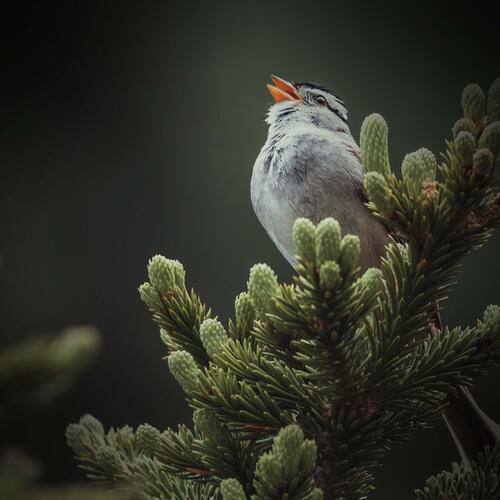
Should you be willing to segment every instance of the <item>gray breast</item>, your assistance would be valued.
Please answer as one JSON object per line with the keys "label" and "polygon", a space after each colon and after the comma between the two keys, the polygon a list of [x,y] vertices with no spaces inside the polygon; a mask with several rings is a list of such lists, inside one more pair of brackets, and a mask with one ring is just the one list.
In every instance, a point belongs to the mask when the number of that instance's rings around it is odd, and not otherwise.
{"label": "gray breast", "polygon": [[251,199],[257,217],[275,244],[290,263],[295,264],[292,236],[292,226],[297,217],[306,217],[316,223],[326,217],[333,217],[339,221],[344,234],[355,234],[360,236],[362,247],[362,268],[377,265],[387,240],[387,234],[382,225],[369,213],[362,198],[362,167],[359,159],[357,146],[350,135],[337,135],[316,129],[310,130],[302,130],[284,135],[278,140],[268,141],[261,151],[254,165],[251,184]]}

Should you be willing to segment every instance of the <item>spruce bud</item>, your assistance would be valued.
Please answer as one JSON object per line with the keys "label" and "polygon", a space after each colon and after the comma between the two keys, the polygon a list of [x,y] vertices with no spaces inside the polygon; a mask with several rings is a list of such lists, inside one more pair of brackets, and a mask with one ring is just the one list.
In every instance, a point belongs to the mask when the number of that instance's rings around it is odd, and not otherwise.
{"label": "spruce bud", "polygon": [[391,207],[390,202],[390,189],[384,176],[377,172],[368,172],[364,178],[364,186],[369,200],[376,206],[380,213],[388,213]]}
{"label": "spruce bud", "polygon": [[170,347],[172,344],[172,340],[167,330],[160,328],[160,338],[164,344],[168,347]]}
{"label": "spruce bud", "polygon": [[243,335],[248,334],[252,330],[255,317],[255,310],[251,300],[250,295],[246,292],[242,292],[236,297],[235,302],[235,309],[236,325],[239,332]]}
{"label": "spruce bud", "polygon": [[452,129],[453,138],[455,138],[458,134],[459,133],[463,131],[468,132],[475,134],[476,129],[475,125],[473,121],[467,118],[460,118],[460,119],[456,121]]}
{"label": "spruce bud", "polygon": [[95,459],[99,467],[108,473],[112,475],[120,473],[122,470],[122,460],[117,450],[109,445],[102,445],[97,448],[95,455]]}
{"label": "spruce bud", "polygon": [[217,320],[209,318],[204,320],[200,327],[200,337],[203,345],[209,357],[213,359],[216,354],[221,350],[222,346],[228,342],[228,337],[222,324]]}
{"label": "spruce bud", "polygon": [[500,77],[494,81],[490,87],[488,94],[487,111],[487,116],[490,123],[495,121],[500,120]]}
{"label": "spruce bud", "polygon": [[361,278],[361,286],[363,290],[364,295],[371,298],[375,297],[381,290],[382,286],[383,274],[381,270],[376,268],[368,268],[365,272]]}
{"label": "spruce bud", "polygon": [[293,225],[293,241],[295,250],[299,257],[304,261],[314,263],[315,253],[315,226],[309,219],[303,218],[298,218]]}
{"label": "spruce bud", "polygon": [[468,166],[472,164],[473,155],[476,148],[474,136],[468,132],[460,132],[454,140],[457,150],[459,156],[463,165]]}
{"label": "spruce bud", "polygon": [[196,430],[202,437],[219,443],[219,444],[228,439],[228,431],[219,420],[214,412],[204,408],[195,410],[193,414],[193,422]]}
{"label": "spruce bud", "polygon": [[333,218],[329,217],[322,220],[317,226],[315,232],[315,243],[316,263],[319,265],[329,260],[335,260],[339,259],[341,239],[341,231],[339,223]]}
{"label": "spruce bud", "polygon": [[365,118],[361,128],[360,139],[360,144],[362,160],[365,172],[375,171],[387,178],[390,174],[390,169],[388,147],[388,127],[384,118],[379,114],[374,113]]}
{"label": "spruce bud", "polygon": [[492,167],[494,158],[490,150],[485,148],[483,148],[476,151],[473,156],[473,163],[475,172],[481,177],[488,176],[491,172]]}
{"label": "spruce bud", "polygon": [[89,452],[85,444],[87,435],[87,432],[78,424],[73,423],[67,426],[65,434],[67,445],[73,450],[76,455],[84,455]]}
{"label": "spruce bud", "polygon": [[142,450],[146,453],[153,456],[158,448],[161,437],[161,432],[156,428],[148,424],[141,424],[137,429],[135,434],[137,443]]}
{"label": "spruce bud", "polygon": [[144,282],[139,288],[139,294],[141,299],[147,306],[152,311],[156,310],[161,307],[161,303],[158,292],[155,289],[149,282]]}
{"label": "spruce bud", "polygon": [[257,264],[251,267],[249,279],[247,285],[250,297],[259,318],[264,319],[265,315],[268,311],[273,298],[279,291],[278,281],[275,272],[266,264]]}
{"label": "spruce bud", "polygon": [[357,265],[359,260],[361,248],[360,247],[360,241],[358,236],[347,234],[343,239],[341,244],[340,267],[343,272],[347,272],[353,270]]}
{"label": "spruce bud", "polygon": [[222,494],[222,500],[247,500],[247,497],[245,493],[241,484],[237,480],[233,478],[229,478],[222,481],[220,485],[220,490]]}
{"label": "spruce bud", "polygon": [[479,140],[478,144],[479,148],[486,148],[490,150],[493,155],[494,159],[498,156],[500,149],[500,121],[495,121],[484,128]]}
{"label": "spruce bud", "polygon": [[500,326],[500,307],[497,305],[489,305],[486,309],[483,316],[483,323],[484,323],[497,330]]}
{"label": "spruce bud", "polygon": [[79,425],[88,432],[92,434],[100,436],[104,436],[105,432],[102,423],[96,418],[89,414],[87,414],[80,418]]}
{"label": "spruce bud", "polygon": [[170,371],[176,380],[186,392],[188,392],[196,387],[200,371],[192,355],[188,351],[179,350],[171,353],[168,357],[168,364]]}
{"label": "spruce bud", "polygon": [[464,113],[464,117],[471,119],[474,123],[478,123],[483,117],[485,113],[485,108],[486,100],[484,92],[479,85],[473,83],[466,86],[463,91],[462,96],[462,108]]}
{"label": "spruce bud", "polygon": [[331,290],[335,288],[339,282],[340,276],[340,268],[337,262],[331,260],[325,262],[321,265],[319,269],[320,287],[324,290]]}
{"label": "spruce bud", "polygon": [[165,258],[164,256],[156,255],[149,261],[148,268],[148,274],[150,282],[156,291],[162,295],[176,287],[184,287],[185,273],[183,266],[179,261]]}
{"label": "spruce bud", "polygon": [[436,176],[437,163],[434,154],[426,148],[421,148],[416,151],[405,156],[402,163],[402,176],[404,182],[411,194],[415,196],[419,195],[422,191],[423,186],[425,182],[433,181]]}

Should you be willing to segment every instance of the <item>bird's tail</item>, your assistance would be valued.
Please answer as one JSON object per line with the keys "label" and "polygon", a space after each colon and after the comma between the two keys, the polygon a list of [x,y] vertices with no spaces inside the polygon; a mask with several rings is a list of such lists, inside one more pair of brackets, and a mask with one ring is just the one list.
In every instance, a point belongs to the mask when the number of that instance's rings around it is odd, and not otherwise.
{"label": "bird's tail", "polygon": [[497,424],[481,410],[466,387],[461,386],[458,390],[458,396],[450,399],[443,415],[445,421],[458,449],[463,461],[470,466],[470,463],[476,459],[478,454],[484,450],[485,446],[492,448],[500,442],[500,426]]}
{"label": "bird's tail", "polygon": [[[448,404],[443,414],[444,419],[452,436],[464,463],[470,467],[470,463],[476,459],[478,454],[483,451],[486,446],[493,448],[500,443],[500,426],[496,423],[481,410],[468,389],[463,386],[459,386],[456,397],[448,397]],[[442,330],[442,323],[439,306],[436,306],[436,311],[433,317],[433,321],[436,327]]]}

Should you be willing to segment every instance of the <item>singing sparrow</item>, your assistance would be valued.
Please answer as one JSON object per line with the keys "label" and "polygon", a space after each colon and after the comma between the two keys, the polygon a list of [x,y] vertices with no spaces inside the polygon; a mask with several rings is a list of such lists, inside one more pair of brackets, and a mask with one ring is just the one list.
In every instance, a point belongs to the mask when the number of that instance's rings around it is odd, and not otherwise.
{"label": "singing sparrow", "polygon": [[320,85],[312,83],[290,83],[273,75],[274,86],[267,86],[275,102],[270,108],[266,121],[269,126],[268,137],[254,164],[251,182],[251,199],[257,217],[273,241],[284,256],[291,264],[295,264],[292,236],[292,225],[298,217],[306,217],[316,224],[325,217],[333,217],[339,222],[343,232],[358,235],[361,243],[361,268],[378,266],[388,240],[386,229],[367,209],[363,186],[363,170],[359,148],[350,131],[347,121],[347,110],[342,100],[332,91]]}
{"label": "singing sparrow", "polygon": [[[270,237],[284,256],[292,265],[296,265],[292,240],[292,226],[297,217],[306,217],[316,224],[325,217],[333,217],[339,222],[344,234],[354,234],[359,236],[361,245],[361,269],[379,265],[389,238],[386,228],[367,209],[363,186],[363,170],[359,148],[350,131],[347,121],[347,110],[342,100],[333,91],[314,83],[291,83],[272,75],[273,85],[267,87],[275,102],[269,110],[266,121],[269,126],[267,139],[254,164],[251,182],[251,199],[256,215]],[[482,412],[466,388],[460,386],[457,398],[451,398],[444,414],[445,419],[463,458],[467,461],[473,459],[485,444],[493,446],[500,441],[500,427]]]}

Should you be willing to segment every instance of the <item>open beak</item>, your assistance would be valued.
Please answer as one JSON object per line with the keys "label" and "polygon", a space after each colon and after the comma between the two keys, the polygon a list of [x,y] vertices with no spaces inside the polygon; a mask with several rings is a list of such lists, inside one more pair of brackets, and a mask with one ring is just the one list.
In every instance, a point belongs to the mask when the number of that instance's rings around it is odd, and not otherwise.
{"label": "open beak", "polygon": [[288,100],[293,101],[302,101],[302,98],[294,86],[294,85],[276,76],[272,75],[271,74],[271,78],[274,84],[274,86],[270,84],[267,85],[268,90],[275,101],[277,103]]}

